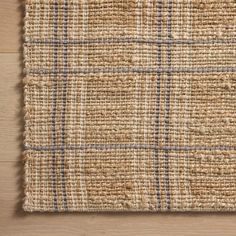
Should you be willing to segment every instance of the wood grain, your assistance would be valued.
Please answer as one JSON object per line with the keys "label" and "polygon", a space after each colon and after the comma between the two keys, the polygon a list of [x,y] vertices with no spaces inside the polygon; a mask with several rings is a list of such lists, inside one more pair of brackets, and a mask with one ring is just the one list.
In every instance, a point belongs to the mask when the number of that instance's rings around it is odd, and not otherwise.
{"label": "wood grain", "polygon": [[1,75],[0,82],[0,109],[1,113],[0,118],[1,129],[0,136],[0,161],[15,161],[20,152],[22,143],[23,116],[22,115],[22,86],[21,65],[20,60],[21,62],[20,53],[0,53],[0,71]]}
{"label": "wood grain", "polygon": [[1,0],[0,3],[0,52],[18,52],[22,48],[21,44],[23,27],[22,28],[24,11],[23,6],[23,0]]}
{"label": "wood grain", "polygon": [[98,236],[102,235],[117,236],[117,235],[154,236],[162,235],[163,236],[194,236],[205,235],[209,236],[214,235],[224,236],[235,235],[236,214],[232,213],[164,213],[159,214],[127,213],[89,213],[65,213],[61,214],[45,213],[24,213],[21,208],[23,195],[22,196],[23,182],[23,170],[21,154],[23,121],[22,120],[22,59],[20,51],[21,45],[21,14],[22,9],[19,8],[20,2],[16,0],[0,0],[0,14],[1,18],[0,25],[0,119],[0,204],[0,236],[35,236],[39,235],[48,236],[64,236],[68,235],[85,236]]}

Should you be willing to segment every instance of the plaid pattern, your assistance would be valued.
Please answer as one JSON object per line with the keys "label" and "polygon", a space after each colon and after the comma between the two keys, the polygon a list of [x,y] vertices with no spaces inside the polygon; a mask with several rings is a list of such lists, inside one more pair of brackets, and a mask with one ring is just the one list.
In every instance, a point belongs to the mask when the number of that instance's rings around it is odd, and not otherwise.
{"label": "plaid pattern", "polygon": [[24,47],[26,76],[24,80],[25,110],[25,195],[24,210],[29,211],[189,211],[231,211],[236,209],[236,72],[235,35],[236,5],[234,0],[167,0],[26,0],[25,33],[25,42]]}

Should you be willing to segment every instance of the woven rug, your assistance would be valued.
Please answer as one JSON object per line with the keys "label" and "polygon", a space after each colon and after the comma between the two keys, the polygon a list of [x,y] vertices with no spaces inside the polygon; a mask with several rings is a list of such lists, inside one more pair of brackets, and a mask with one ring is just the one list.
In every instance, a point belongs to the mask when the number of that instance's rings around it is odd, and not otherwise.
{"label": "woven rug", "polygon": [[83,0],[26,0],[24,53],[25,61],[24,95],[25,99],[25,138],[24,142],[25,178],[25,189],[24,210],[29,211],[236,211],[236,205],[236,40],[236,4],[234,0]]}

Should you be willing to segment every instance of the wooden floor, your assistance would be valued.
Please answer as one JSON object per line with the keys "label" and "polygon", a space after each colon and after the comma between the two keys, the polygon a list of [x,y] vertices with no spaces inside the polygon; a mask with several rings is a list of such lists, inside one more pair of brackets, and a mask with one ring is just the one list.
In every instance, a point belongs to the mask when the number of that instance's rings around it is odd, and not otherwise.
{"label": "wooden floor", "polygon": [[66,214],[24,213],[21,208],[23,183],[22,178],[22,132],[23,128],[22,113],[22,50],[21,46],[22,38],[22,20],[23,12],[20,0],[0,0],[0,113],[0,201],[0,236],[32,236],[36,235],[51,236],[62,236],[66,235],[70,236],[105,235],[113,236],[118,235],[124,235],[147,236],[151,235],[174,236],[191,236],[198,235],[207,236],[211,235],[218,236],[236,235],[236,214],[232,213],[225,214],[217,213],[182,213],[148,214],[134,213],[130,214],[114,213],[100,214],[70,213]]}

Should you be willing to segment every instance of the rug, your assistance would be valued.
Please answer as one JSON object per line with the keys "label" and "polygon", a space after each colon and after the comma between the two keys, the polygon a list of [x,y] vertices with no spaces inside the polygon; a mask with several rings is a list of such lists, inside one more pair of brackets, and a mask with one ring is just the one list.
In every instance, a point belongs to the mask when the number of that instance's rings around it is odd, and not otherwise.
{"label": "rug", "polygon": [[236,28],[236,4],[233,0],[25,0],[24,50],[25,70],[24,86],[25,118],[24,148],[25,188],[24,211],[30,211],[161,211],[236,211],[236,205]]}

